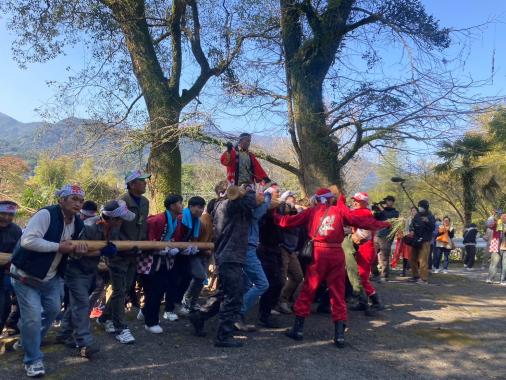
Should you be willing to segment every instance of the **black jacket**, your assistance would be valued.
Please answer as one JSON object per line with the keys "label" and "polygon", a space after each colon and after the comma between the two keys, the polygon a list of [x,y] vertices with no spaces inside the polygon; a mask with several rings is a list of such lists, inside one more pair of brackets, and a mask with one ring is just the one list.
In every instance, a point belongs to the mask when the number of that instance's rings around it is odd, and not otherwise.
{"label": "black jacket", "polygon": [[[374,213],[375,220],[376,219],[380,221],[387,221],[388,219],[397,218],[400,216],[399,211],[397,210],[393,207],[383,207],[385,208],[381,211],[377,212]],[[377,232],[377,236],[382,238],[386,238],[390,233],[391,229],[387,228],[383,228]]]}
{"label": "black jacket", "polygon": [[422,213],[418,212],[413,218],[409,228],[410,232],[414,232],[416,238],[421,237],[423,242],[430,242],[432,239],[432,235],[435,228],[435,219],[430,210]]}
{"label": "black jacket", "polygon": [[252,218],[252,210],[257,207],[255,192],[249,190],[244,197],[234,200],[222,199],[217,201],[213,213],[213,219],[215,251],[215,257],[218,265],[226,262],[244,264],[248,245],[249,226]]}
{"label": "black jacket", "polygon": [[473,226],[466,228],[463,238],[463,244],[470,244],[468,245],[476,244],[476,240],[478,232],[478,231],[477,227]]}

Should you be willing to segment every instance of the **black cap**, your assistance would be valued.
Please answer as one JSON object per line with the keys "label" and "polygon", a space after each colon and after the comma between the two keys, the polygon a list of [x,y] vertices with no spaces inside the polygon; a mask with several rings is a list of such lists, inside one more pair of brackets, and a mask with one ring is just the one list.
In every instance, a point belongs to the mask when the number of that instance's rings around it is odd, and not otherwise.
{"label": "black cap", "polygon": [[391,195],[389,195],[385,197],[384,200],[386,201],[391,200],[389,201],[395,202],[395,197]]}
{"label": "black cap", "polygon": [[418,206],[423,208],[427,210],[429,209],[429,202],[426,200],[421,200],[418,202]]}

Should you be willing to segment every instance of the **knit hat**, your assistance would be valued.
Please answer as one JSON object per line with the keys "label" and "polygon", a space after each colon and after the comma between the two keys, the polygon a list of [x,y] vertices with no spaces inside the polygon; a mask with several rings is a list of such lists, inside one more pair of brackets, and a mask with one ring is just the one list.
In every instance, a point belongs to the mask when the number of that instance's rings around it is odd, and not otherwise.
{"label": "knit hat", "polygon": [[55,190],[55,195],[59,198],[63,198],[72,195],[78,195],[84,198],[85,194],[84,190],[79,186],[77,185],[72,185],[68,184],[63,186],[60,190]]}
{"label": "knit hat", "polygon": [[358,202],[364,202],[368,203],[369,199],[368,194],[364,192],[356,192],[352,197],[352,199]]}
{"label": "knit hat", "polygon": [[321,188],[317,190],[315,194],[315,197],[320,203],[324,203],[323,204],[327,202],[327,199],[333,198],[336,196],[327,188]]}
{"label": "knit hat", "polygon": [[8,201],[0,201],[0,213],[16,214],[18,205],[15,202],[6,200]]}

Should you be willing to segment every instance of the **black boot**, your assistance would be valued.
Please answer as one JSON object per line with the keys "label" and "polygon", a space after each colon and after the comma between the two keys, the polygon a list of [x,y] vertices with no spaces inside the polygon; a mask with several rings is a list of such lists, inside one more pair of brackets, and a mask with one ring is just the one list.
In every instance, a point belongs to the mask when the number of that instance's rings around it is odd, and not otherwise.
{"label": "black boot", "polygon": [[371,309],[375,311],[379,311],[384,309],[384,307],[381,303],[379,297],[377,293],[372,294],[370,297],[372,304]]}
{"label": "black boot", "polygon": [[201,316],[199,311],[194,311],[189,314],[188,317],[189,320],[193,326],[195,331],[195,335],[199,337],[204,337],[207,335],[204,331],[204,320]]}
{"label": "black boot", "polygon": [[214,341],[214,346],[216,347],[235,348],[242,347],[243,343],[239,340],[235,340],[233,334],[235,329],[232,323],[231,327],[226,323],[220,323],[218,327],[217,335]]}
{"label": "black boot", "polygon": [[345,344],[345,339],[344,334],[345,336],[345,330],[346,326],[344,321],[339,321],[335,323],[334,344],[339,348],[343,348]]}
{"label": "black boot", "polygon": [[302,340],[303,338],[303,333],[304,319],[305,318],[296,316],[293,327],[289,330],[285,332],[286,336],[298,341]]}
{"label": "black boot", "polygon": [[358,297],[358,302],[355,304],[350,306],[350,310],[355,311],[365,311],[369,309],[368,300],[366,294],[362,291]]}

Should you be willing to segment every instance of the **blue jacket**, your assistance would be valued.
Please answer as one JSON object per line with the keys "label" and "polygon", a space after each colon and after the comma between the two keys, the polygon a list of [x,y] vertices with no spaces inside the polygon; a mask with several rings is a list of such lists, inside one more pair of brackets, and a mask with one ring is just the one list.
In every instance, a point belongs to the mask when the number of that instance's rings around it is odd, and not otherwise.
{"label": "blue jacket", "polygon": [[[12,262],[15,266],[29,275],[40,279],[44,279],[48,272],[55,257],[57,252],[50,252],[48,253],[31,251],[20,246],[21,238],[14,249],[12,258]],[[63,214],[59,205],[54,205],[44,208],[50,212],[50,225],[46,233],[43,238],[51,242],[59,243],[64,229],[64,219]],[[83,227],[83,223],[77,215],[75,217],[75,230],[72,236],[73,240],[77,239]],[[61,261],[58,267],[58,274],[63,275],[66,263],[65,256]]]}

